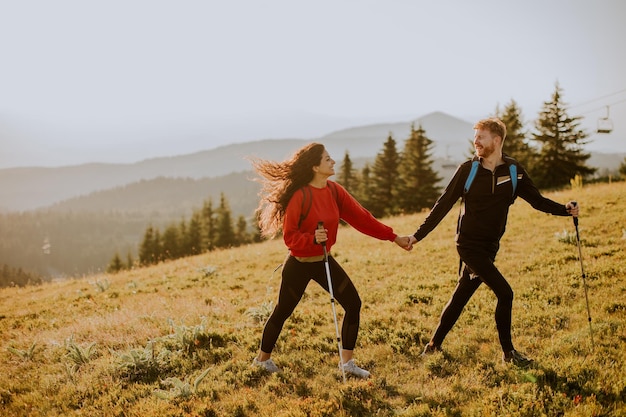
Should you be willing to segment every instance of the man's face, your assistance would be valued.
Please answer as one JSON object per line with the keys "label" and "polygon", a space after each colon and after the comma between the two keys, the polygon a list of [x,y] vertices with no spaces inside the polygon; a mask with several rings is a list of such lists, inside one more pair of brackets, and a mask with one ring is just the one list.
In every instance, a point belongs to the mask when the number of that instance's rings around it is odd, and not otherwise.
{"label": "man's face", "polygon": [[484,158],[488,157],[494,153],[499,145],[497,140],[497,136],[493,135],[490,131],[482,129],[476,129],[474,137],[474,144],[477,156]]}

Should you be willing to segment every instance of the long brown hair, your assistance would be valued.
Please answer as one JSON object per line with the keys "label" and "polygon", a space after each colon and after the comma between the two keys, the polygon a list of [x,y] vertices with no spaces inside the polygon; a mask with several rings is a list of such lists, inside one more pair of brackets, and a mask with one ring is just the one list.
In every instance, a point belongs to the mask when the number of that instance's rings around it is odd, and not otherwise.
{"label": "long brown hair", "polygon": [[296,191],[310,182],[314,176],[313,166],[320,166],[324,147],[321,143],[311,143],[296,151],[291,158],[280,163],[272,161],[257,159],[250,159],[255,171],[263,178],[255,179],[263,185],[259,193],[260,199],[256,212],[261,233],[263,237],[273,238],[280,232],[285,212],[290,199]]}

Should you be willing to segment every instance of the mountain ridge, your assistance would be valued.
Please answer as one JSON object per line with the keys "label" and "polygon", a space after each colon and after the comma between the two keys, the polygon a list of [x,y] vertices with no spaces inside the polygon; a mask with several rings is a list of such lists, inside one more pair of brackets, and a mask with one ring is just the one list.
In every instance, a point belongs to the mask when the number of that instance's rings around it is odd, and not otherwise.
{"label": "mountain ridge", "polygon": [[[422,126],[429,138],[433,140],[433,159],[447,161],[447,165],[455,165],[469,156],[473,126],[470,122],[442,112],[436,111],[406,122],[376,123],[337,130],[315,139],[267,139],[219,146],[214,148],[182,155],[150,158],[133,163],[120,163],[116,164],[96,162],[60,167],[17,167],[0,169],[0,212],[28,211],[48,207],[64,201],[141,181],[160,177],[201,179],[206,178],[216,178],[234,173],[248,171],[252,168],[246,157],[250,156],[273,160],[283,160],[306,143],[321,141],[339,164],[348,151],[351,159],[374,158],[382,149],[385,141],[390,134],[395,139],[400,150],[410,132],[411,126]],[[626,155],[593,153],[589,164],[607,170],[615,169]]]}

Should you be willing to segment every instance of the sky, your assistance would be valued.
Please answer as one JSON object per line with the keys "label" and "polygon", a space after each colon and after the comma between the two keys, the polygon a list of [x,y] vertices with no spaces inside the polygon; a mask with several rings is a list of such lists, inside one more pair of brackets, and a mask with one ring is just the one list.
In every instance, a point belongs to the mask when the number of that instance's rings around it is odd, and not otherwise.
{"label": "sky", "polygon": [[[186,154],[228,144],[272,138],[314,139],[337,130],[365,124],[409,121],[438,110],[469,121],[491,115],[499,107],[515,100],[530,126],[559,83],[571,115],[583,117],[582,126],[591,132],[589,150],[626,152],[626,24],[626,3],[622,0],[314,0],[232,0],[226,1],[164,0],[0,0],[0,168],[27,166],[58,166],[97,162],[130,163],[153,157]],[[594,134],[597,119],[606,116],[608,107],[615,131],[609,135]]]}

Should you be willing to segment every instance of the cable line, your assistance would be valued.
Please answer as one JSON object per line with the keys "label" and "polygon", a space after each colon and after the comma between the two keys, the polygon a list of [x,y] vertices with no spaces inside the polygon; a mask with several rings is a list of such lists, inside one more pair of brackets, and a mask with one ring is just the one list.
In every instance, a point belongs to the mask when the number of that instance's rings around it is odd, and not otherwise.
{"label": "cable line", "polygon": [[[621,90],[620,90],[613,93],[607,94],[603,96],[598,97],[594,99],[588,100],[584,102],[571,106],[569,107],[572,108],[581,107],[581,106],[597,101],[616,95],[626,92],[626,88]],[[617,103],[612,103],[615,104]]]}

